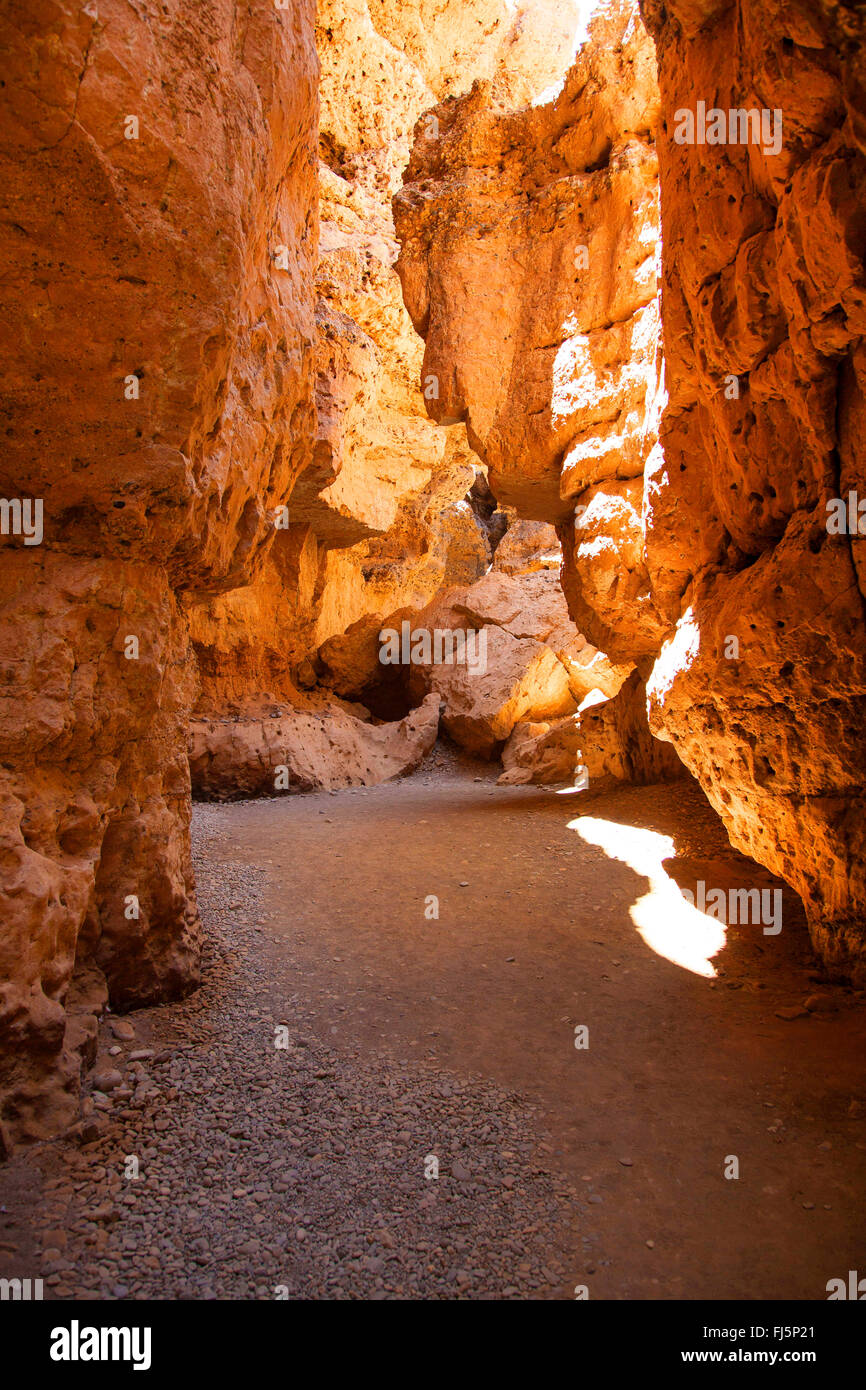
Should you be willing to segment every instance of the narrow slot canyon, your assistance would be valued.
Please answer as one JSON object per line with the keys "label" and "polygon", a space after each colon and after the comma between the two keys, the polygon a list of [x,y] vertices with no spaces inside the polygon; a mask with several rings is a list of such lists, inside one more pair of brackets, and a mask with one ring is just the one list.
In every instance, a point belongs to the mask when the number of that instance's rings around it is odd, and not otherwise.
{"label": "narrow slot canyon", "polygon": [[0,1301],[111,1307],[222,1301],[527,1300],[668,1305],[767,1305],[866,1298],[864,1191],[866,1144],[866,738],[866,476],[866,9],[849,0],[476,0],[5,0],[0,12],[6,79],[0,99],[5,330],[0,341]]}

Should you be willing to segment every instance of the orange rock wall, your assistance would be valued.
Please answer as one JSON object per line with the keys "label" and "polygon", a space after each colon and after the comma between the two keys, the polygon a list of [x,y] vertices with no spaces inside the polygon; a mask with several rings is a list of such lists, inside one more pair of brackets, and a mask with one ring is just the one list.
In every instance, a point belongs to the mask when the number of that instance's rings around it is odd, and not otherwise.
{"label": "orange rock wall", "polygon": [[[863,538],[828,530],[828,503],[866,496],[859,448],[864,426],[866,92],[863,7],[833,1],[645,0],[641,7],[656,54],[630,0],[597,5],[585,43],[555,102],[503,113],[489,84],[435,108],[437,133],[420,122],[404,188],[395,199],[404,298],[426,346],[423,372],[437,374],[444,388],[429,408],[436,419],[463,419],[498,496],[525,516],[557,522],[564,547],[564,590],[579,629],[615,663],[634,662],[647,683],[650,726],[699,778],[736,845],[787,879],[803,897],[814,942],[831,968],[858,977],[864,971],[864,681]],[[703,107],[766,112],[768,136],[748,143],[679,143],[674,135]],[[661,178],[661,324],[658,318],[656,145]]]}
{"label": "orange rock wall", "polygon": [[[698,776],[737,846],[788,880],[803,897],[814,941],[828,964],[862,977],[866,934],[864,847],[866,760],[865,539],[828,531],[828,501],[866,490],[863,462],[866,306],[864,208],[866,204],[866,20],[861,6],[823,2],[646,0],[642,12],[656,40],[663,116],[658,135],[663,217],[662,314],[669,399],[660,431],[665,454],[646,486],[646,554],[656,605],[677,628],[649,682],[650,722]],[[707,108],[766,110],[770,141],[715,144],[678,142],[676,112],[696,109],[700,100]]]}
{"label": "orange rock wall", "polygon": [[2,1144],[43,1134],[74,1116],[80,1065],[106,992],[118,1008],[184,993],[198,980],[199,931],[189,856],[190,795],[185,732],[196,687],[180,593],[224,590],[247,581],[274,539],[272,514],[312,455],[313,268],[316,251],[316,61],[311,0],[293,0],[289,7],[118,0],[9,0],[0,15],[5,81],[0,109],[0,172],[5,194],[0,495],[43,501],[44,535],[38,546],[4,534],[0,584],[0,1105]]}

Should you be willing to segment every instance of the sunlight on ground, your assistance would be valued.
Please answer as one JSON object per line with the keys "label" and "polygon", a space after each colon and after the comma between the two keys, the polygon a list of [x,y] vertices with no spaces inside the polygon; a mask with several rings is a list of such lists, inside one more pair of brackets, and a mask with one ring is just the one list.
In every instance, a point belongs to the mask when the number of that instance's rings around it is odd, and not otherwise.
{"label": "sunlight on ground", "polygon": [[657,954],[691,972],[709,978],[715,978],[716,972],[710,960],[725,946],[725,927],[722,922],[706,917],[682,896],[676,883],[666,872],[662,860],[675,857],[673,839],[659,833],[589,816],[582,816],[568,822],[568,828],[576,831],[585,842],[601,848],[609,857],[625,864],[635,872],[649,879],[651,889],[630,908],[630,915],[644,942]]}

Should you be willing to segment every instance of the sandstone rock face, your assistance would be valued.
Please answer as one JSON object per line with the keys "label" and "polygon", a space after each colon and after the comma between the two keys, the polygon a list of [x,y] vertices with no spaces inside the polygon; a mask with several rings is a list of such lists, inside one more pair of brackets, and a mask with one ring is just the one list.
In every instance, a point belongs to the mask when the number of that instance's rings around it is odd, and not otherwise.
{"label": "sandstone rock face", "polygon": [[195,690],[181,590],[222,590],[247,580],[274,538],[273,513],[311,457],[313,429],[316,65],[311,3],[238,9],[232,0],[206,5],[28,4],[10,0],[0,17],[7,80],[0,112],[0,166],[9,209],[4,272],[7,333],[0,342],[5,447],[0,467],[2,497],[41,500],[44,533],[33,547],[4,526],[0,597],[3,684],[0,722],[2,883],[0,969],[0,1127],[4,1144],[44,1135],[73,1117],[81,1060],[93,1060],[93,1009],[127,1006],[183,993],[197,983],[199,940],[188,844],[190,795],[185,729]]}
{"label": "sandstone rock face", "polygon": [[204,798],[222,801],[245,797],[376,784],[411,772],[432,749],[438,732],[440,700],[432,693],[419,708],[398,723],[372,725],[334,707],[318,712],[293,711],[275,719],[206,721],[195,720],[191,727],[190,766],[194,790]]}
{"label": "sandstone rock face", "polygon": [[466,91],[479,76],[492,81],[505,101],[526,102],[558,80],[568,64],[581,17],[579,0],[447,0],[445,4],[383,0],[319,0],[316,35],[321,67],[319,154],[320,253],[316,273],[315,378],[318,423],[314,454],[295,484],[289,506],[289,530],[279,534],[263,566],[249,584],[217,597],[196,595],[188,610],[202,678],[201,712],[241,711],[263,691],[284,703],[293,701],[301,667],[357,623],[385,618],[399,608],[422,608],[444,584],[472,583],[490,562],[477,527],[463,507],[477,470],[463,424],[443,430],[429,419],[425,399],[438,385],[422,376],[423,346],[413,330],[394,265],[398,253],[390,201],[409,155],[413,129],[423,112],[449,93]]}
{"label": "sandstone rock face", "polygon": [[[675,627],[649,682],[651,725],[658,735],[672,740],[725,822],[734,844],[792,883],[804,900],[814,941],[828,963],[844,974],[864,975],[866,880],[864,865],[866,641],[863,630],[863,538],[828,530],[828,502],[866,494],[862,456],[865,306],[863,211],[866,194],[866,24],[861,7],[832,3],[694,5],[680,0],[645,0],[643,13],[656,39],[664,119],[659,132],[664,238],[663,311],[669,400],[661,429],[665,456],[648,480],[646,549],[656,606]],[[716,144],[679,142],[700,101],[710,110],[766,110],[766,136]]]}
{"label": "sandstone rock face", "polygon": [[469,440],[487,465],[496,496],[525,517],[559,525],[565,554],[563,582],[572,618],[587,639],[619,665],[654,654],[671,625],[657,612],[644,553],[643,478],[657,459],[657,427],[662,397],[657,294],[658,188],[654,135],[658,106],[653,47],[632,0],[610,0],[589,23],[589,35],[555,102],[516,112],[502,111],[493,88],[480,83],[467,98],[438,106],[439,139],[417,139],[403,189],[393,201],[402,254],[397,266],[413,322],[426,341],[423,373],[441,381],[440,396],[427,404],[435,419],[466,419]]}
{"label": "sandstone rock face", "polygon": [[[379,629],[427,607],[440,590],[471,584],[485,574],[506,524],[460,423],[444,428],[429,418],[427,403],[440,386],[422,373],[423,346],[403,305],[391,201],[409,154],[414,127],[426,109],[448,94],[467,90],[479,76],[491,82],[504,103],[526,103],[558,80],[567,65],[580,20],[580,5],[549,0],[469,0],[443,5],[396,5],[377,0],[321,0],[316,20],[321,70],[319,153],[320,253],[316,277],[316,376],[317,434],[313,456],[292,490],[287,531],[278,532],[265,563],[248,585],[220,595],[192,595],[187,605],[202,684],[198,714],[258,722],[262,702],[304,709],[298,690],[316,687],[367,705],[376,716],[393,722],[411,703],[399,671],[384,671],[379,661]],[[224,749],[221,778],[228,783],[228,748],[239,751],[238,787],[247,785],[245,753],[237,739]],[[575,663],[576,672],[592,658],[588,648]]]}
{"label": "sandstone rock face", "polygon": [[[568,668],[578,701],[593,689],[614,697],[635,663],[655,656],[672,623],[657,610],[644,552],[644,475],[658,466],[657,428],[662,398],[657,295],[658,196],[654,130],[659,110],[653,47],[633,2],[614,0],[599,8],[560,95],[552,103],[515,112],[503,110],[494,87],[479,83],[468,97],[437,106],[438,139],[426,139],[420,126],[403,189],[393,200],[401,251],[398,267],[408,308],[427,345],[422,372],[440,381],[440,397],[427,402],[434,419],[465,419],[470,442],[485,461],[496,496],[525,517],[559,525],[564,554],[563,586],[568,601],[570,642],[559,641],[534,623],[521,632],[550,642]],[[513,529],[499,547],[493,571],[526,575],[518,545],[523,533]],[[472,591],[480,596],[502,583],[490,576]],[[530,574],[520,584],[528,595],[543,577]],[[647,761],[639,740],[633,752],[636,770]],[[494,616],[513,634],[505,606]]]}
{"label": "sandstone rock face", "polygon": [[513,784],[587,783],[580,788],[588,793],[608,790],[618,783],[643,784],[677,780],[689,775],[673,749],[653,737],[648,726],[645,685],[634,670],[614,697],[606,697],[600,689],[587,694],[576,714],[552,723],[517,723],[501,755],[505,771],[499,782]]}
{"label": "sandstone rock face", "polygon": [[493,570],[509,575],[520,575],[534,573],[540,570],[550,570],[560,574],[562,562],[562,550],[554,527],[546,524],[519,519],[509,526],[497,547],[493,563]]}
{"label": "sandstone rock face", "polygon": [[474,628],[493,623],[516,638],[531,638],[548,646],[565,669],[571,693],[578,703],[592,690],[601,690],[607,697],[616,694],[630,670],[630,666],[614,666],[580,634],[569,616],[558,573],[542,570],[517,577],[498,573],[494,569],[462,594],[446,596],[454,612],[465,617]]}
{"label": "sandstone rock face", "polygon": [[[501,111],[489,85],[435,108],[440,138],[417,137],[404,190],[395,200],[403,294],[426,349],[423,372],[437,375],[442,390],[428,405],[435,419],[463,419],[499,498],[528,517],[557,523],[563,542],[565,591],[576,626],[614,662],[635,662],[648,681],[651,728],[673,743],[724,819],[734,843],[789,880],[804,898],[814,942],[839,973],[862,974],[863,942],[863,543],[857,525],[827,529],[834,507],[856,515],[864,488],[856,441],[864,418],[864,130],[863,16],[853,6],[644,0],[641,10],[657,44],[660,108],[646,36],[631,4],[614,2],[600,7],[560,96],[552,104],[517,113]],[[656,288],[656,128],[662,169],[665,395],[661,383]],[[729,139],[689,143],[684,113],[698,122],[699,105],[734,117]]]}
{"label": "sandstone rock face", "polygon": [[397,266],[414,326],[427,341],[422,374],[438,379],[439,395],[427,403],[433,418],[466,420],[470,442],[487,464],[494,495],[526,518],[558,523],[569,520],[586,489],[598,483],[641,477],[653,443],[658,390],[658,315],[656,302],[657,166],[652,136],[657,110],[653,47],[632,5],[621,0],[598,15],[556,102],[515,111],[503,110],[494,86],[480,82],[468,97],[436,106],[437,138],[425,138],[422,121],[402,189],[393,202],[402,252]]}
{"label": "sandstone rock face", "polygon": [[[435,689],[443,698],[442,725],[451,738],[470,752],[486,758],[494,757],[520,721],[551,721],[572,713],[590,692],[612,697],[621,687],[631,668],[614,666],[581,635],[570,619],[559,579],[560,551],[553,528],[530,524],[509,547],[507,532],[496,553],[503,551],[507,571],[493,567],[470,587],[444,589],[426,609],[411,614],[401,613],[389,618],[388,631],[407,631],[406,649],[411,651],[413,633],[454,634],[466,643],[462,654],[442,643],[442,659],[421,653],[400,669],[408,679],[409,691],[415,695]],[[371,643],[380,635],[369,631],[365,636],[367,659],[379,658]],[[557,570],[547,567],[556,560]]]}
{"label": "sandstone rock face", "polygon": [[550,720],[576,709],[565,669],[548,646],[532,638],[518,638],[501,626],[485,625],[469,633],[480,654],[477,661],[421,663],[412,666],[411,683],[418,690],[429,688],[443,699],[442,726],[455,742],[472,754],[491,759],[520,719]]}
{"label": "sandstone rock face", "polygon": [[672,748],[652,736],[648,723],[646,690],[638,672],[634,670],[614,698],[585,705],[580,713],[583,761],[588,771],[591,790],[602,790],[618,782],[642,784],[676,780],[689,774]]}
{"label": "sandstone rock face", "polygon": [[582,748],[580,716],[575,714],[552,723],[523,721],[516,725],[503,750],[502,759],[504,771],[497,781],[502,785],[545,784],[570,784],[574,782],[577,770],[582,765]]}

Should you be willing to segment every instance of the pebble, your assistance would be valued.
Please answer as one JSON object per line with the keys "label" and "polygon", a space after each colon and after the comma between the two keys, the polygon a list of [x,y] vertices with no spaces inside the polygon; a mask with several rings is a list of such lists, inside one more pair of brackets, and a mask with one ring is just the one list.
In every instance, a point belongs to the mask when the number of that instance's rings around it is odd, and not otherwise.
{"label": "pebble", "polygon": [[134,1027],[128,1020],[121,1018],[112,1018],[108,1021],[110,1030],[114,1037],[124,1041],[130,1041],[134,1039],[136,1035]]}
{"label": "pebble", "polygon": [[109,1069],[96,1072],[93,1077],[93,1084],[94,1088],[104,1093],[108,1093],[122,1085],[123,1079],[122,1074],[117,1069]]}

